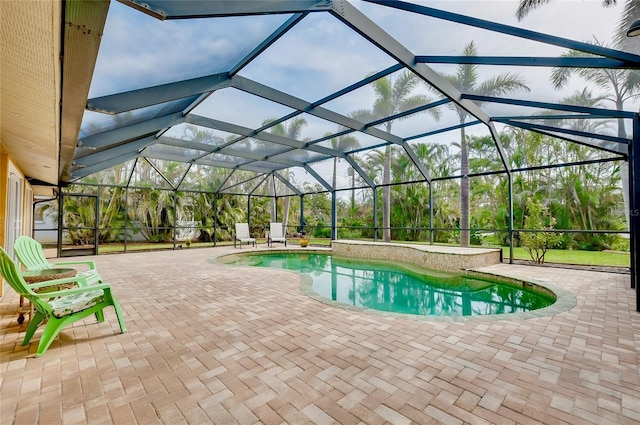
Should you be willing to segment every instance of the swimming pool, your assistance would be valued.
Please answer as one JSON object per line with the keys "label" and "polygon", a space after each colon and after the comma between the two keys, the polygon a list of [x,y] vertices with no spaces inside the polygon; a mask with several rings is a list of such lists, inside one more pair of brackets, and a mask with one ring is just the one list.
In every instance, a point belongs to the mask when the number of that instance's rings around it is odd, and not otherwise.
{"label": "swimming pool", "polygon": [[336,257],[328,254],[282,253],[258,253],[236,259],[232,264],[285,269],[300,272],[311,277],[313,291],[325,299],[346,305],[388,312],[427,316],[474,316],[526,312],[546,307],[554,303],[557,298],[549,291],[536,290],[529,285],[501,282],[476,276],[460,274],[449,274],[393,264]]}

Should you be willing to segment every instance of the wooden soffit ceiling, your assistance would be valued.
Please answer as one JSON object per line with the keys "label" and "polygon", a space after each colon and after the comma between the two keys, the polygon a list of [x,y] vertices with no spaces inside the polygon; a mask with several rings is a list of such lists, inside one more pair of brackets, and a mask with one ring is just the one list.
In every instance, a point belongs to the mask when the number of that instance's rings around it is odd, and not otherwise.
{"label": "wooden soffit ceiling", "polygon": [[78,133],[110,1],[49,1],[0,1],[0,139],[15,164],[32,182],[56,185],[60,181],[64,182],[74,154]]}

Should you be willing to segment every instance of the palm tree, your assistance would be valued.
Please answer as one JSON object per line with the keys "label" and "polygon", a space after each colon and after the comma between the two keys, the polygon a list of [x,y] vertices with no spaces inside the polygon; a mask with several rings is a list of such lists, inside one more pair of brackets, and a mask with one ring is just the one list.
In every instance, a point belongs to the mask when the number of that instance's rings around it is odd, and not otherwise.
{"label": "palm tree", "polygon": [[[550,204],[555,207],[554,215],[560,228],[566,228],[586,230],[593,229],[617,229],[623,227],[623,223],[612,212],[616,210],[616,202],[620,194],[619,186],[621,174],[618,163],[605,162],[603,163],[556,169],[553,177],[548,180],[555,185],[554,193],[559,194],[559,199]],[[573,143],[558,143],[552,145],[556,147],[558,159],[551,161],[556,163],[584,161],[606,157],[606,153],[584,146]],[[616,236],[610,235],[584,233],[575,235],[571,238],[572,242],[589,249],[601,249],[610,245]],[[559,120],[558,125],[581,131],[596,133],[608,127],[611,120]],[[591,107],[601,107],[607,96],[595,97],[586,87],[561,100],[565,104],[576,104]]]}
{"label": "palm tree", "polygon": [[[354,111],[351,116],[355,119],[366,123],[407,111],[431,102],[430,98],[423,94],[411,94],[421,81],[416,75],[406,69],[393,81],[391,76],[386,76],[371,83],[376,95],[376,99],[371,109]],[[387,145],[385,149],[383,171],[383,240],[387,242],[391,241],[390,224],[390,177],[391,145]],[[390,134],[395,119],[384,122],[384,129]],[[427,111],[437,120],[440,116],[438,108],[432,108]]]}
{"label": "palm tree", "polygon": [[[616,31],[614,39],[616,46],[623,50],[634,53],[640,53],[640,44],[626,36],[626,34],[632,23],[640,18],[640,2],[633,0],[627,0],[619,22]],[[516,13],[518,20],[522,20],[530,11],[544,4],[550,3],[552,0],[521,0]],[[601,0],[604,7],[613,6],[617,4],[617,0]]]}
{"label": "palm tree", "polygon": [[[402,240],[412,240],[417,241],[423,239],[424,235],[423,229],[428,227],[429,215],[428,213],[430,205],[424,201],[429,198],[428,189],[428,185],[423,182],[423,178],[413,163],[411,158],[403,153],[399,148],[393,149],[394,154],[391,165],[394,177],[394,181],[411,182],[414,183],[393,186],[392,191],[394,198],[392,205],[391,215],[395,222],[401,224],[402,228],[398,229],[394,232],[394,238],[398,238]],[[419,144],[414,147],[414,151],[418,150]]]}
{"label": "palm tree", "polygon": [[[296,117],[289,121],[287,121],[277,124],[270,128],[270,133],[297,140],[299,140],[303,127],[307,125],[307,119],[300,117]],[[286,233],[290,204],[290,196],[284,197],[283,216],[282,222]],[[270,185],[272,198],[271,199],[271,217],[272,222],[277,221],[276,212],[276,195],[274,186]],[[275,118],[270,118],[263,121],[263,125],[273,121]],[[285,178],[289,175],[289,171],[284,171]]]}
{"label": "palm tree", "polygon": [[636,54],[640,53],[640,47],[637,40],[627,37],[626,34],[632,23],[640,18],[640,3],[634,0],[627,0],[626,4],[616,30],[615,40],[615,44],[622,49]]}
{"label": "palm tree", "polygon": [[[625,101],[636,96],[640,93],[640,77],[636,71],[619,69],[575,68],[559,67],[552,70],[551,81],[556,89],[563,88],[568,82],[571,76],[575,74],[587,82],[595,85],[603,90],[603,95],[596,98],[609,101],[615,105],[617,110],[623,110]],[[594,56],[582,52],[571,50],[563,53],[562,57],[577,57]],[[623,119],[618,120],[618,137],[623,138],[627,137]],[[609,47],[595,39],[594,45]]]}
{"label": "palm tree", "polygon": [[184,135],[185,139],[194,142],[198,143],[212,145],[224,143],[224,139],[216,135],[211,131],[205,128],[200,127],[192,124],[186,124],[184,131]]}
{"label": "palm tree", "polygon": [[[544,4],[550,3],[553,0],[520,0],[520,2],[516,13],[516,17],[520,20],[524,18],[530,11]],[[616,4],[616,0],[602,0],[603,6],[608,7]],[[630,4],[633,1],[629,1]]]}
{"label": "palm tree", "polygon": [[[519,90],[530,91],[524,81],[516,74],[504,73],[489,79],[483,82],[479,82],[478,66],[471,64],[459,64],[455,74],[443,75],[445,79],[463,93],[470,93],[488,96],[498,96]],[[469,180],[467,176],[469,172],[468,148],[465,130],[463,126],[460,130],[460,172],[462,177],[460,185],[460,244],[464,247],[469,246]],[[470,113],[455,105],[454,106],[459,118],[460,124],[464,124]],[[464,56],[476,56],[477,52],[473,40],[464,49]]]}
{"label": "palm tree", "polygon": [[[100,192],[99,243],[118,241],[120,236],[124,235],[125,221],[126,221],[125,191],[126,182],[130,173],[130,162],[117,165],[108,169],[100,171],[82,179],[84,183],[92,183],[98,185],[104,185]],[[76,191],[81,194],[86,189],[83,188]]]}
{"label": "palm tree", "polygon": [[[640,94],[640,76],[637,71],[633,70],[609,69],[588,69],[556,68],[552,73],[552,82],[556,88],[562,88],[568,81],[570,76],[575,73],[584,80],[595,85],[603,90],[604,94],[597,98],[613,102],[618,110],[623,110],[626,101]],[[624,20],[639,13],[640,8],[635,6],[634,2],[628,2],[625,10],[626,14]],[[624,119],[618,119],[618,137],[623,138],[627,138],[627,134],[624,126]],[[625,202],[625,210],[629,211],[628,202],[628,180],[625,178],[622,183]],[[585,56],[585,53],[570,50],[562,55],[566,57]],[[627,174],[628,165],[626,163],[621,166],[622,173]],[[621,45],[625,44],[622,38],[618,37],[617,43]],[[594,40],[597,45],[604,45],[597,40]],[[630,220],[627,216],[627,224]]]}
{"label": "palm tree", "polygon": [[[459,190],[454,180],[449,179],[432,182],[430,190],[433,190],[433,204],[429,206],[433,211],[433,216],[434,220],[433,224],[435,228],[448,229],[454,228],[458,214],[457,207],[452,200],[452,194]],[[426,167],[434,178],[441,177],[448,177],[455,174],[455,163],[459,161],[458,155],[449,151],[449,145],[428,142],[426,143],[418,143],[413,147],[416,154]],[[448,230],[434,232],[435,242],[448,242],[452,237],[452,231]],[[438,189],[434,188],[438,185]]]}
{"label": "palm tree", "polygon": [[[360,143],[356,137],[348,134],[337,137],[333,137],[330,139],[331,143],[333,149],[342,152],[355,149],[360,147]],[[332,185],[335,190],[337,182],[336,180],[337,164],[339,158],[334,156],[333,161],[333,178]],[[329,135],[329,133],[325,135]]]}

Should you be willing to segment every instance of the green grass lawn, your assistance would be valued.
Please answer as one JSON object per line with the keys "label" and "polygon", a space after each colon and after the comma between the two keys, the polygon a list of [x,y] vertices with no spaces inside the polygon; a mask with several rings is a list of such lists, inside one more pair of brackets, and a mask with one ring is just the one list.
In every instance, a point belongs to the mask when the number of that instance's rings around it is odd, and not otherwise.
{"label": "green grass lawn", "polygon": [[[127,252],[134,251],[141,251],[160,250],[173,249],[174,245],[170,242],[166,243],[143,243],[138,242],[134,243],[127,243],[126,248]],[[99,247],[99,254],[113,253],[124,252],[124,244],[101,244]],[[205,247],[213,247],[213,242],[193,242],[190,248]],[[218,242],[217,246],[233,245],[232,240],[227,242]],[[186,249],[184,243],[176,243],[176,246],[181,245]]]}
{"label": "green grass lawn", "polygon": [[[594,251],[564,250],[552,249],[545,254],[545,262],[552,263],[573,264],[599,266],[609,266],[630,267],[630,254],[626,252]],[[514,247],[514,259],[525,260],[531,260],[531,258],[524,248]],[[509,247],[503,247],[503,255],[505,259],[509,259]]]}
{"label": "green grass lawn", "polygon": [[[630,257],[629,252],[596,251],[562,250],[552,249],[547,252],[545,258],[545,262],[550,263],[572,264],[598,266],[605,266],[630,267]],[[137,251],[163,249],[173,249],[173,243],[129,243],[127,246],[127,251]],[[120,244],[99,245],[99,254],[120,252],[124,252],[124,245]],[[521,260],[531,260],[530,256],[523,248],[514,247],[514,259]],[[311,246],[330,246],[330,240],[322,238],[315,238],[311,237]],[[194,242],[189,249],[201,247],[211,247],[214,245],[210,242]],[[503,256],[505,260],[509,258],[509,247],[502,247],[503,251]],[[287,243],[292,246],[297,246],[300,240],[289,238]],[[224,242],[218,242],[217,246],[233,246],[233,241],[226,241]],[[266,240],[262,239],[258,239],[258,245],[266,244]],[[415,242],[405,242],[408,243],[417,243]]]}
{"label": "green grass lawn", "polygon": [[[603,266],[630,267],[630,256],[629,252],[612,251],[594,251],[568,250],[550,249],[545,256],[545,263],[575,264],[578,265]],[[524,248],[518,247],[514,247],[514,259],[519,260],[532,260],[528,253]],[[502,247],[503,253],[503,259],[509,260],[509,247]],[[488,246],[477,246],[481,248],[500,248],[496,246],[492,247]],[[437,245],[458,246],[454,244],[439,244]],[[415,242],[405,242],[408,243],[417,243]]]}

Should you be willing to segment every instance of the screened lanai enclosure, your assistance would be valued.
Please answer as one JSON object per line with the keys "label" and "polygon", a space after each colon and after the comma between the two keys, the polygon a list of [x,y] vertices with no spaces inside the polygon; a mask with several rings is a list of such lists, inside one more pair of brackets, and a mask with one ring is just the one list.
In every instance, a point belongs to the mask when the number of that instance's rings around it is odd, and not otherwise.
{"label": "screened lanai enclosure", "polygon": [[[345,238],[468,245],[517,246],[525,233],[556,235],[554,244],[563,249],[628,250],[631,254],[631,285],[636,284],[640,175],[639,143],[640,41],[625,34],[637,8],[634,1],[605,8],[601,2],[552,2],[518,19],[516,2],[343,1],[339,0],[202,1],[125,0],[108,2],[67,2],[65,11],[67,30],[79,34],[65,37],[65,55],[91,38],[100,45],[71,164],[61,176],[61,232],[82,244],[143,240],[158,242],[198,241],[216,243],[230,240],[235,222],[248,222],[253,233],[262,238],[270,222],[283,222],[292,237],[304,232],[321,239]],[[103,26],[99,34],[87,30],[84,19]],[[537,208],[542,212],[538,222],[527,220]]]}

